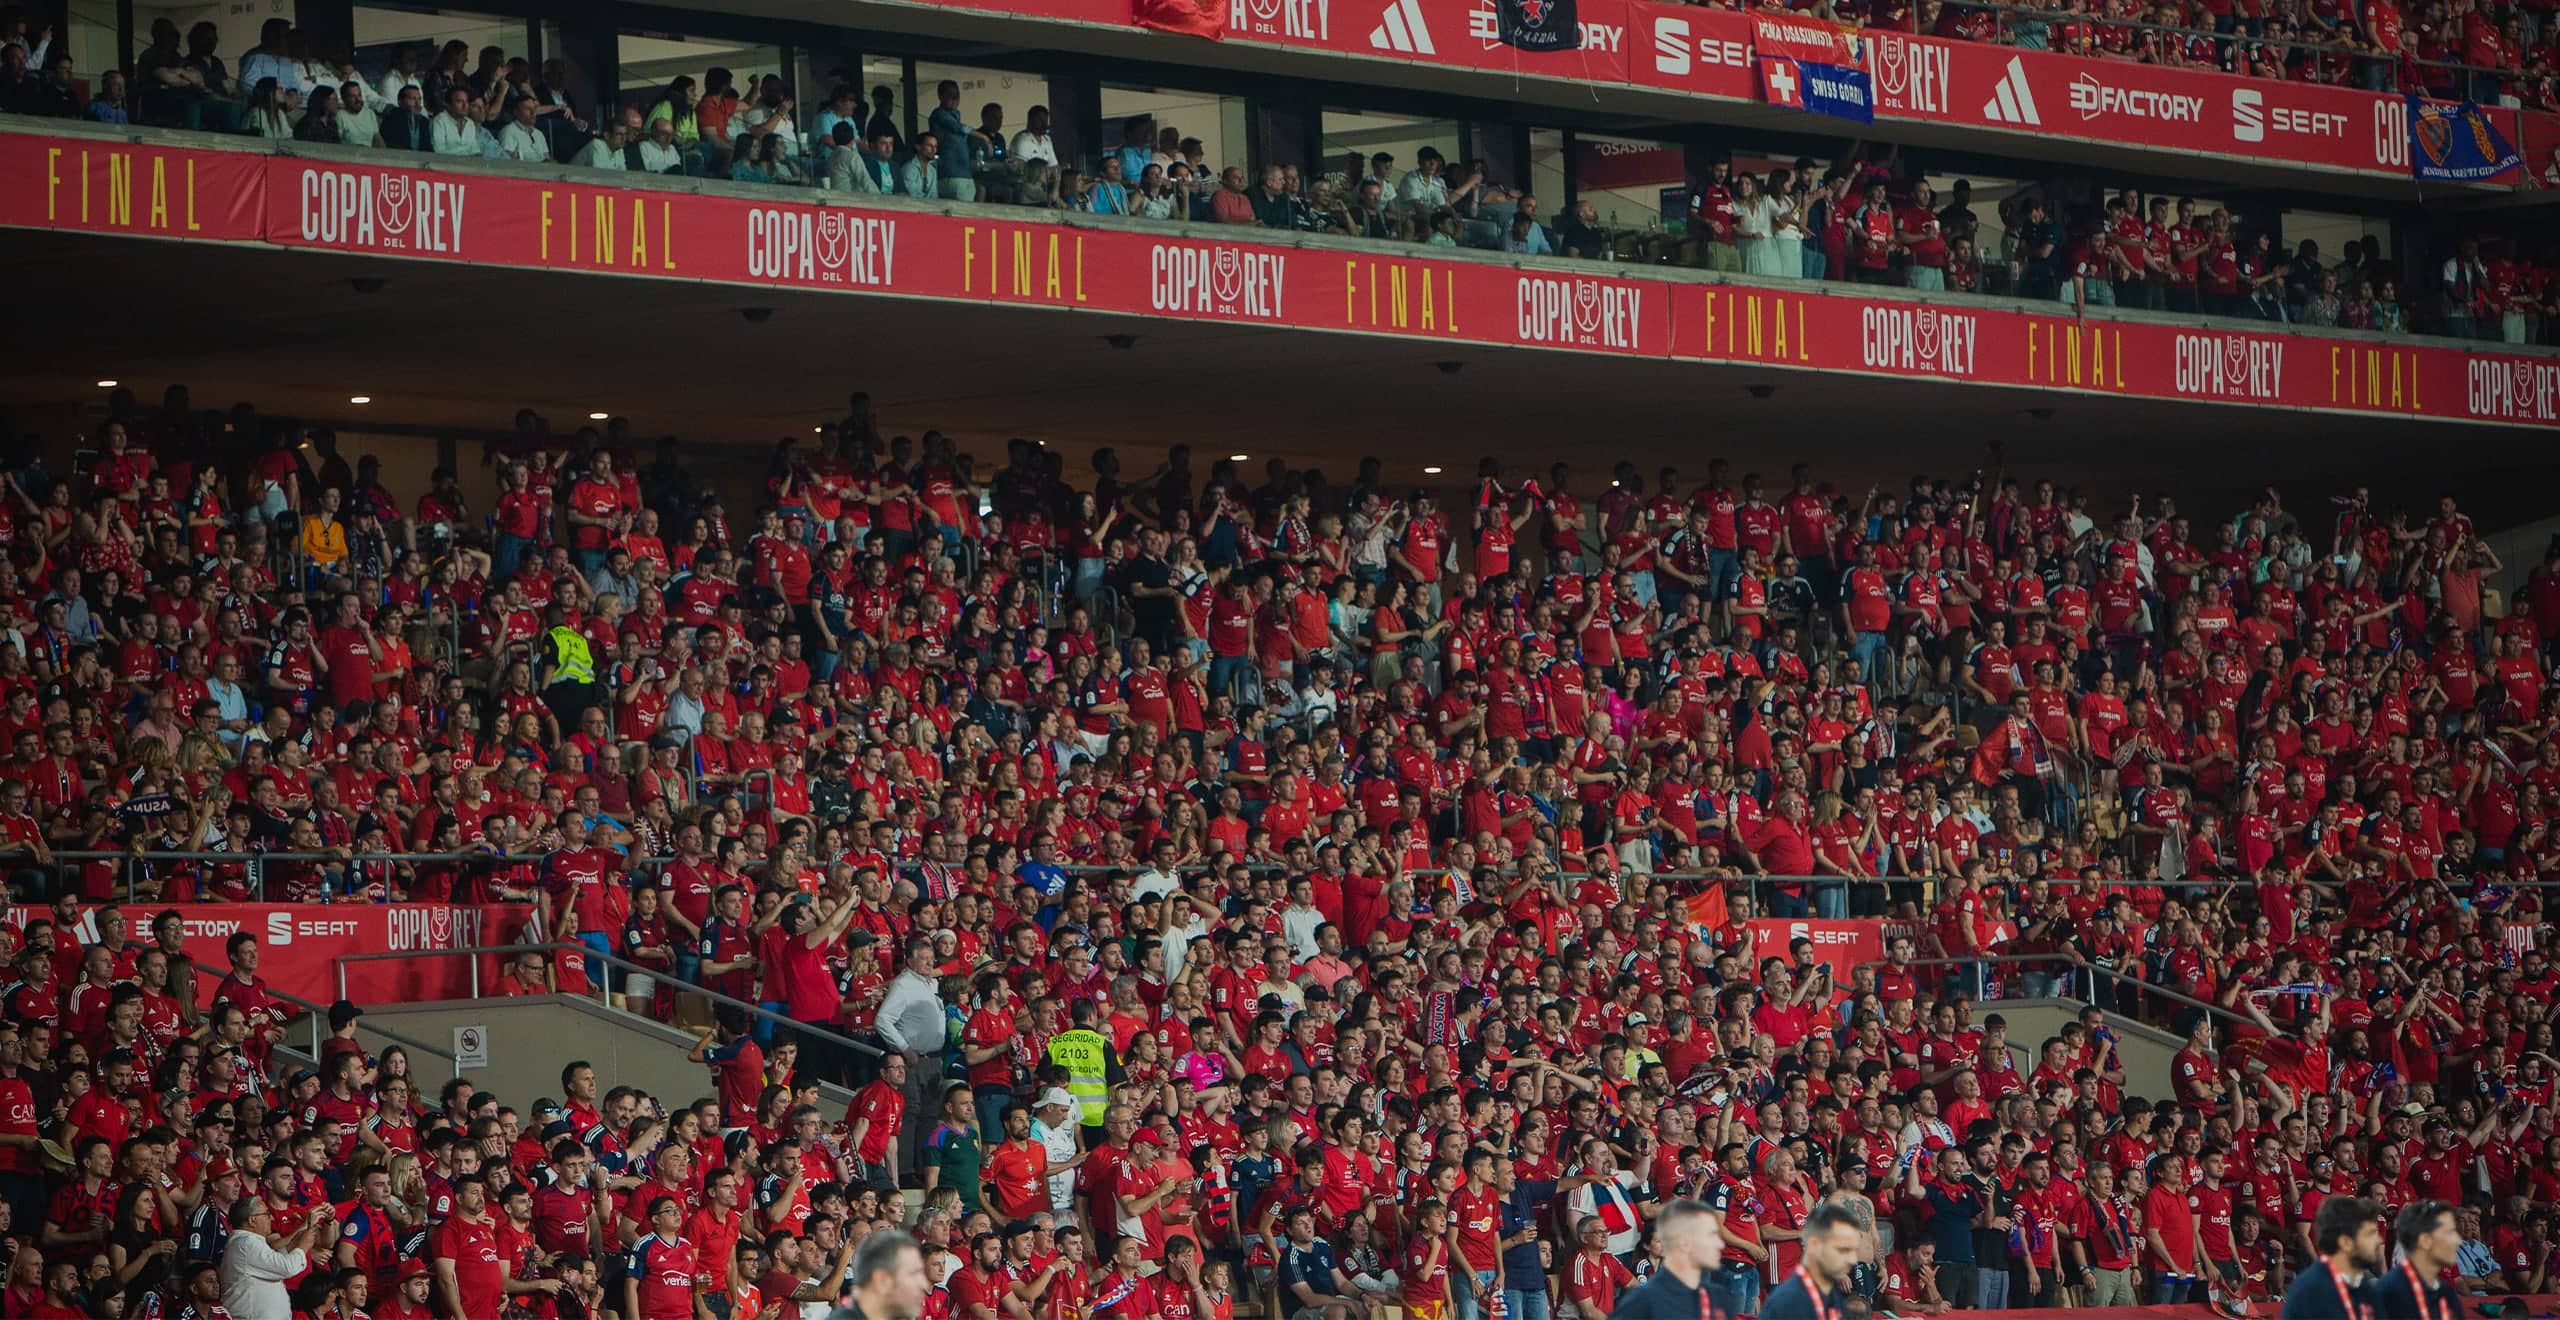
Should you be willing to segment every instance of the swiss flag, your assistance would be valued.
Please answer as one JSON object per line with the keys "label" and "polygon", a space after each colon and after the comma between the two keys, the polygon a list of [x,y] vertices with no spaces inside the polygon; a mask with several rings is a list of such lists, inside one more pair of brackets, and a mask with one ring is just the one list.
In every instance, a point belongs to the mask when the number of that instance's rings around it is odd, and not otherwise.
{"label": "swiss flag", "polygon": [[1222,39],[1230,21],[1230,0],[1132,0],[1132,23],[1139,27],[1208,38],[1213,40]]}
{"label": "swiss flag", "polygon": [[1802,78],[1798,63],[1793,58],[1763,54],[1757,57],[1765,101],[1769,104],[1799,109],[1804,109]]}

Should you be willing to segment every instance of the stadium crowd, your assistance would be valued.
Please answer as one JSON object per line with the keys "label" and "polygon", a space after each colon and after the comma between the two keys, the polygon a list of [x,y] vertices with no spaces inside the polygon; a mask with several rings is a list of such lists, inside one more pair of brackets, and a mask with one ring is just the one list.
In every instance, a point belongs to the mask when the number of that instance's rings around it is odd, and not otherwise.
{"label": "stadium crowd", "polygon": [[[1437,151],[1354,153],[1321,165],[1214,163],[1201,139],[1142,115],[1118,123],[1116,145],[1062,158],[1045,107],[1029,107],[1012,133],[1008,106],[983,104],[973,126],[958,83],[943,81],[912,135],[891,88],[838,80],[809,114],[777,73],[743,79],[717,67],[615,108],[576,105],[566,64],[509,58],[501,47],[401,48],[388,69],[359,69],[350,55],[314,52],[288,20],[273,18],[234,76],[207,21],[186,36],[162,18],[134,71],[107,71],[83,91],[66,50],[41,33],[0,40],[0,108],[26,114],[240,131],[260,136],[633,172],[721,176],[743,182],[1262,228],[1584,259],[1681,264],[1774,278],[1824,279],[2400,332],[2542,344],[2560,333],[2560,244],[2442,235],[2440,266],[2408,280],[2370,237],[2335,255],[2187,199],[2029,184],[2006,195],[1987,233],[1961,193],[1942,202],[1890,154],[1845,157],[1826,168],[1810,157],[1761,174],[1720,164],[1691,190],[1685,223],[1669,230],[1621,228],[1588,198],[1560,208],[1476,160],[1450,161]],[[2188,37],[2065,15],[1948,4],[1936,12],[1937,30],[1997,27],[2030,44],[2121,53],[2129,39],[2151,60],[2211,64],[2239,32],[2271,40],[2300,26],[2400,50],[2393,0],[2370,0],[2361,8],[2219,2],[2210,20],[2106,0],[2107,15],[2200,23]],[[2518,57],[2544,100],[2559,29],[2523,6],[2506,19],[2466,0],[2458,17],[2432,6],[2414,26],[2416,54],[2441,59],[2451,32],[2476,64]],[[2344,63],[2289,72],[2284,60],[2306,48],[2270,45],[2237,61],[2278,76],[2344,81]],[[1912,8],[1850,4],[1838,17],[1907,29]],[[2453,76],[2444,66],[2408,64],[2408,75]]]}
{"label": "stadium crowd", "polygon": [[[451,471],[399,492],[333,436],[170,390],[156,409],[121,391],[67,477],[15,455],[0,516],[0,842],[23,910],[0,938],[0,1190],[10,1247],[0,1317],[820,1316],[851,1286],[891,1288],[912,1228],[931,1320],[1174,1320],[1605,1316],[1634,1281],[1662,1272],[1744,1316],[1848,1215],[1847,1291],[1879,1313],[2272,1297],[2318,1255],[2324,1203],[2449,1206],[2412,1254],[2464,1293],[2551,1292],[2560,1163],[2544,879],[2560,867],[2545,805],[2560,783],[2549,680],[2560,546],[2500,610],[2482,583],[2502,566],[2453,499],[2402,510],[2351,493],[2309,518],[2277,493],[2211,516],[2150,494],[2114,503],[2005,472],[1840,489],[1813,472],[1504,472],[1416,489],[1370,458],[1345,480],[1274,458],[1256,475],[1177,447],[1146,473],[1101,450],[1085,475],[1024,439],[983,468],[944,434],[889,435],[863,394],[809,446],[778,445],[759,506],[726,508],[667,441],[645,459],[622,421],[560,435],[530,411],[478,454],[501,493],[479,508]],[[642,1095],[574,1061],[548,1098],[416,1086],[402,1050],[365,1051],[356,1005],[333,1005],[320,1058],[297,1067],[247,933],[216,970],[185,956],[186,914],[249,898],[536,903],[546,932],[654,973],[632,1011],[673,1018],[691,984],[725,996],[701,1038],[705,1097]],[[1755,948],[1752,920],[1890,916],[1886,961],[1836,971],[1805,936]],[[633,990],[617,965],[565,952],[508,968],[508,992]],[[2166,1094],[2132,1094],[2115,1026],[2134,1019],[2183,1035]],[[2089,1000],[2078,1021],[2032,1042],[1975,1003],[2010,992]]]}

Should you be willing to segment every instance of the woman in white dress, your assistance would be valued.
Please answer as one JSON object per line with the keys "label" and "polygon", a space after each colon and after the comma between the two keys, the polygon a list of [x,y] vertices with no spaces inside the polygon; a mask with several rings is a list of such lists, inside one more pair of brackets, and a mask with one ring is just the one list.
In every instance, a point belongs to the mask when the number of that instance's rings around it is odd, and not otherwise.
{"label": "woman in white dress", "polygon": [[1736,219],[1737,244],[1745,274],[1771,275],[1773,229],[1777,216],[1776,204],[1762,191],[1757,176],[1738,170],[1733,176],[1733,203]]}
{"label": "woman in white dress", "polygon": [[1781,278],[1802,278],[1807,200],[1803,180],[1791,178],[1789,170],[1779,169],[1771,172],[1768,193],[1778,209],[1770,244],[1771,274]]}

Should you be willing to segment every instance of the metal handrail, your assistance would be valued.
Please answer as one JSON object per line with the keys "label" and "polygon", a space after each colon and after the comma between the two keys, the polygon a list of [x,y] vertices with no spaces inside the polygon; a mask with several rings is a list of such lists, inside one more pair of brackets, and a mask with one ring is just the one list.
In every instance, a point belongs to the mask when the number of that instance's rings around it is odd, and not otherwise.
{"label": "metal handrail", "polygon": [[[320,1060],[322,1047],[321,1024],[325,1016],[326,1006],[268,985],[266,992],[270,998],[278,999],[303,1009],[311,1029],[311,1055],[315,1064]],[[365,1025],[359,1018],[358,1030],[369,1032],[408,1049],[419,1051],[451,1063],[456,1057],[451,1051],[378,1026]]]}
{"label": "metal handrail", "polygon": [[[340,854],[286,851],[222,852],[129,849],[125,850],[56,850],[52,855],[59,860],[113,860],[238,862],[341,861]],[[1757,883],[1931,883],[1942,877],[1917,875],[1851,876],[1835,874],[1782,875],[1773,873],[1723,874],[1660,869],[1639,873],[1651,879],[1743,881]],[[557,854],[553,852],[503,853],[465,851],[454,853],[389,852],[356,854],[358,861],[428,862],[479,861],[493,863],[539,863]],[[1058,863],[1058,869],[1074,876],[1150,870],[1144,862],[1132,864]],[[682,860],[672,854],[627,856],[625,860],[634,866],[663,866]],[[1243,861],[1230,864],[1258,872],[1285,871],[1283,862]],[[1176,863],[1178,873],[1197,874],[1208,871],[1208,862]],[[1544,874],[1567,879],[1581,879],[1593,873],[1577,869],[1558,869]],[[2542,882],[2560,887],[2560,881]]]}
{"label": "metal handrail", "polygon": [[[2254,1021],[2231,1010],[2158,985],[2130,973],[2096,967],[2077,955],[2075,950],[2043,954],[1988,954],[1975,957],[1941,957],[1915,958],[1901,967],[1948,966],[1963,967],[1987,964],[2031,963],[2048,964],[2060,962],[2074,968],[2109,977],[2115,981],[2233,1022],[2254,1027]],[[1851,972],[1895,965],[1885,958],[1852,965]],[[2092,1002],[2091,1006],[2105,1009],[2105,1005]]]}
{"label": "metal handrail", "polygon": [[[439,957],[470,956],[472,999],[484,998],[481,982],[481,956],[565,952],[598,961],[626,972],[685,986],[684,993],[701,995],[715,1004],[730,1007],[789,1030],[876,1057],[886,1053],[876,1045],[792,1018],[700,985],[676,981],[669,969],[647,967],[579,943],[545,942],[397,952],[350,953],[337,955],[332,962],[341,995],[347,986],[347,963]],[[599,1002],[605,1002],[607,978],[597,978],[596,990]]]}

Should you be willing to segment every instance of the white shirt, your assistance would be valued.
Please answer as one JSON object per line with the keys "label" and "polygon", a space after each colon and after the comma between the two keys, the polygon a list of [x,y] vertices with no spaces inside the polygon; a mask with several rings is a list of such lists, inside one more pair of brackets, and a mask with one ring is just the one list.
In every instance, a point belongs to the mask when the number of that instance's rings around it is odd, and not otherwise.
{"label": "white shirt", "polygon": [[[1079,1121],[1071,1109],[1068,1120],[1053,1130],[1035,1117],[1031,1127],[1031,1136],[1045,1148],[1052,1169],[1075,1157],[1079,1152]],[[1067,1169],[1049,1174],[1048,1185],[1053,1211],[1063,1216],[1072,1212],[1077,1170]]]}
{"label": "white shirt", "polygon": [[543,163],[551,159],[548,144],[542,132],[511,119],[498,134],[500,150],[507,158],[528,163]]}
{"label": "white shirt", "polygon": [[448,112],[437,114],[432,121],[430,139],[433,153],[443,155],[476,156],[481,154],[479,126],[467,117],[457,118]]}
{"label": "white shirt", "polygon": [[1428,175],[1418,168],[1407,173],[1399,183],[1396,196],[1407,209],[1429,212],[1444,208],[1448,202],[1448,187],[1445,175]]}
{"label": "white shirt", "polygon": [[1036,134],[1027,129],[1017,133],[1012,139],[1009,150],[1012,159],[1019,161],[1038,161],[1054,166],[1059,163],[1051,137],[1046,133]]}
{"label": "white shirt", "polygon": [[342,144],[371,147],[379,133],[378,116],[369,103],[360,110],[348,110],[342,105],[334,119]]}
{"label": "white shirt", "polygon": [[640,162],[647,173],[664,173],[682,168],[682,154],[679,148],[672,144],[661,144],[652,137],[641,141],[639,151]]}
{"label": "white shirt", "polygon": [[415,74],[403,74],[395,70],[385,73],[373,90],[375,94],[373,99],[381,105],[396,107],[399,103],[399,94],[405,88],[418,87],[424,95],[424,84]]}
{"label": "white shirt", "polygon": [[292,1305],[283,1281],[303,1272],[309,1263],[305,1252],[299,1249],[278,1253],[265,1239],[251,1232],[235,1231],[227,1239],[219,1271],[222,1303],[234,1320],[292,1320]]}
{"label": "white shirt", "polygon": [[1167,926],[1161,938],[1166,961],[1166,979],[1168,983],[1178,980],[1185,967],[1188,944],[1209,935],[1209,926],[1194,908],[1183,922]]}
{"label": "white shirt", "polygon": [[619,171],[627,170],[627,161],[625,152],[608,144],[606,140],[600,137],[590,140],[581,150],[574,162],[578,166],[589,168]]}
{"label": "white shirt", "polygon": [[751,129],[771,120],[775,124],[771,134],[784,142],[786,151],[797,155],[800,146],[798,130],[794,121],[771,108],[759,104],[743,113],[742,119],[745,126]]}
{"label": "white shirt", "polygon": [[1174,871],[1160,870],[1151,865],[1133,879],[1131,890],[1132,897],[1138,899],[1160,899],[1179,887],[1179,878]]}
{"label": "white shirt", "polygon": [[938,994],[938,980],[903,970],[889,985],[874,1020],[881,1035],[892,1047],[934,1056],[944,1049],[948,1014]]}
{"label": "white shirt", "polygon": [[1294,961],[1305,962],[1320,952],[1316,937],[1316,929],[1327,922],[1324,913],[1316,907],[1299,907],[1293,905],[1282,912],[1283,932],[1289,943]]}

